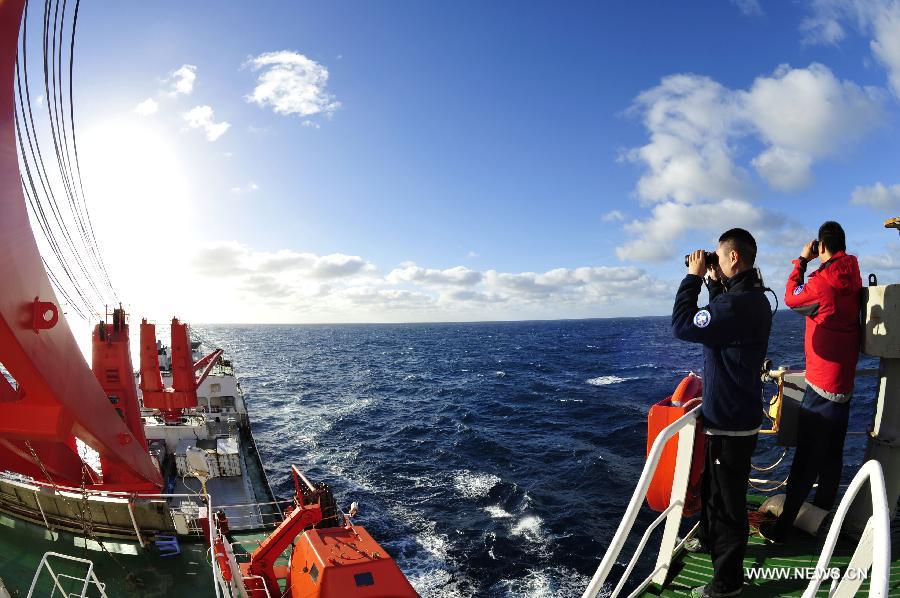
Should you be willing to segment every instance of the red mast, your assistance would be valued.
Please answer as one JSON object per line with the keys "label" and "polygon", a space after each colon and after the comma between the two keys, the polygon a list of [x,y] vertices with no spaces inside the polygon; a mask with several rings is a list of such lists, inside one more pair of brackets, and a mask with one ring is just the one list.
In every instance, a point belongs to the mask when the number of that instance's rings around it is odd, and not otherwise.
{"label": "red mast", "polygon": [[[167,423],[176,423],[180,421],[183,410],[197,407],[197,390],[223,353],[221,349],[216,350],[194,363],[189,338],[188,326],[174,317],[171,324],[171,358],[172,388],[165,388],[162,381],[156,344],[155,325],[144,319],[141,325],[141,346],[140,365],[142,398],[145,407],[161,411]],[[195,378],[196,371],[205,368],[200,378]]]}

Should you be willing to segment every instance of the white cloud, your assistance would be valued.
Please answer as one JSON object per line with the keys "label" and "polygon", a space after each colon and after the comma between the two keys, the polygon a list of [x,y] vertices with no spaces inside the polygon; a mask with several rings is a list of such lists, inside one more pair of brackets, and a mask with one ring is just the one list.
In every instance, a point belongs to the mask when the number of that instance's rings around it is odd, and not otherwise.
{"label": "white cloud", "polygon": [[168,94],[172,96],[183,95],[190,95],[193,90],[197,75],[196,74],[197,68],[195,65],[185,64],[180,67],[171,73],[167,81],[170,85]]}
{"label": "white cloud", "polygon": [[299,116],[306,126],[315,127],[319,125],[307,117],[319,115],[329,117],[340,107],[340,103],[326,90],[329,74],[327,68],[300,53],[286,50],[261,54],[248,60],[245,66],[249,66],[253,71],[261,71],[258,77],[256,87],[245,99],[262,107],[270,107],[278,114]]}
{"label": "white cloud", "polygon": [[805,176],[812,160],[832,155],[845,146],[856,141],[872,129],[883,117],[879,94],[875,89],[862,87],[850,81],[839,81],[828,68],[814,62],[810,67],[793,69],[787,65],[780,65],[772,76],[757,78],[748,92],[741,94],[746,108],[747,117],[763,141],[767,143],[777,152],[783,152],[786,157],[776,158],[781,164],[780,169],[794,167],[800,170],[799,176]]}
{"label": "white cloud", "polygon": [[557,268],[542,272],[506,272],[495,270],[478,271],[462,266],[440,269],[406,263],[381,276],[376,267],[361,257],[339,253],[324,255],[286,250],[272,252],[258,251],[232,241],[206,246],[195,252],[190,264],[198,284],[207,287],[212,284],[223,290],[221,302],[246,306],[266,305],[273,311],[265,316],[273,321],[429,321],[451,319],[493,319],[622,315],[640,310],[644,313],[653,313],[659,309],[652,306],[654,298],[665,297],[666,305],[673,289],[637,267],[590,266],[575,268]]}
{"label": "white cloud", "polygon": [[666,76],[659,85],[640,94],[632,107],[632,112],[641,113],[651,141],[646,145],[629,151],[626,157],[647,167],[637,184],[638,197],[647,202],[674,200],[680,202],[690,202],[706,197],[720,198],[746,195],[750,189],[749,179],[745,171],[732,162],[732,138],[743,133],[740,106],[734,93],[710,78],[689,74]]}
{"label": "white cloud", "polygon": [[811,169],[813,159],[808,155],[798,151],[776,146],[766,150],[752,160],[752,164],[758,173],[775,189],[783,191],[796,191],[807,187],[812,183],[813,177]]}
{"label": "white cloud", "polygon": [[159,106],[158,102],[152,98],[148,98],[136,105],[133,111],[140,116],[149,116],[158,112]]}
{"label": "white cloud", "polygon": [[414,264],[409,264],[401,268],[395,269],[388,274],[387,280],[392,283],[413,282],[428,285],[434,285],[438,286],[449,285],[471,286],[481,281],[481,273],[463,266],[459,266],[442,270],[418,267]]}
{"label": "white cloud", "polygon": [[[654,207],[649,218],[630,222],[625,227],[635,238],[616,249],[619,259],[635,261],[659,261],[672,258],[675,254],[675,242],[688,231],[701,231],[705,233],[723,232],[732,227],[752,229],[766,220],[765,212],[747,201],[732,199],[687,204],[675,202],[660,203]],[[697,245],[706,243],[706,236],[702,236]]]}
{"label": "white cloud", "polygon": [[638,197],[649,202],[672,200],[684,203],[705,199],[748,198],[753,194],[747,171],[734,161],[740,142],[761,142],[767,147],[752,163],[760,175],[778,190],[794,190],[812,181],[811,168],[813,161],[833,154],[857,140],[881,120],[882,113],[878,92],[836,78],[826,66],[814,63],[807,68],[792,68],[783,64],[770,76],[758,77],[749,90],[732,90],[707,77],[689,74],[666,76],[659,85],[638,95],[632,110],[641,114],[651,139],[648,145],[629,151],[628,158],[647,167],[637,186]]}
{"label": "white cloud", "polygon": [[[890,278],[895,278],[900,268],[900,261],[897,257],[900,247],[895,243],[891,243],[886,247],[887,251],[886,253],[863,255],[859,256],[860,270],[864,273],[873,272],[880,276],[886,273],[890,273]],[[880,284],[885,284],[883,279]]]}
{"label": "white cloud", "polygon": [[241,186],[235,186],[230,188],[231,193],[238,195],[248,194],[257,191],[260,187],[254,182],[250,182],[245,185]]}
{"label": "white cloud", "polygon": [[809,4],[809,14],[801,24],[805,42],[813,44],[836,44],[846,37],[845,23],[871,38],[870,47],[875,57],[886,69],[891,87],[896,95],[900,96],[900,3],[895,0],[812,0]]}
{"label": "white cloud", "polygon": [[891,86],[896,95],[900,97],[900,3],[895,3],[878,14],[873,23],[874,33],[874,38],[871,43],[871,48],[874,54],[887,69]]}
{"label": "white cloud", "polygon": [[758,0],[731,0],[740,10],[745,16],[759,16],[763,14],[763,10]]}
{"label": "white cloud", "polygon": [[228,276],[254,273],[295,275],[319,280],[340,278],[368,272],[374,268],[360,257],[338,253],[319,256],[312,253],[300,253],[288,250],[273,252],[254,251],[242,244],[231,241],[208,245],[195,252],[192,266],[197,273],[206,276]]}
{"label": "white cloud", "polygon": [[857,205],[865,205],[882,210],[895,210],[900,209],[900,184],[896,184],[891,186],[886,186],[879,181],[875,185],[868,187],[857,187],[853,192],[851,198],[851,203]]}
{"label": "white cloud", "polygon": [[317,258],[314,263],[311,269],[312,276],[319,278],[335,278],[347,276],[359,273],[365,269],[368,264],[359,256],[353,256],[339,253],[335,253]]}
{"label": "white cloud", "polygon": [[225,133],[230,127],[230,123],[225,121],[215,122],[213,109],[207,105],[193,107],[189,112],[183,114],[183,118],[190,128],[202,129],[209,141],[215,141]]}
{"label": "white cloud", "polygon": [[[636,187],[636,196],[652,210],[648,218],[631,221],[624,228],[634,237],[616,249],[620,259],[655,260],[670,258],[678,239],[690,231],[724,230],[733,226],[753,227],[762,223],[767,213],[750,202],[761,190],[748,173],[748,165],[773,189],[790,193],[811,185],[815,161],[840,154],[884,119],[880,92],[837,79],[827,67],[814,63],[805,68],[778,67],[772,75],[758,77],[747,90],[730,89],[709,78],[690,74],[666,76],[659,85],[638,95],[631,112],[640,114],[650,137],[648,144],[625,153],[626,158],[645,167]],[[745,166],[741,157],[759,151]],[[782,228],[767,225],[775,239]]]}
{"label": "white cloud", "polygon": [[466,255],[466,259],[474,259],[479,257],[479,255],[476,251],[472,250],[470,250]]}
{"label": "white cloud", "polygon": [[601,218],[603,222],[611,222],[622,221],[625,219],[625,215],[621,211],[617,210],[613,210],[603,214]]}

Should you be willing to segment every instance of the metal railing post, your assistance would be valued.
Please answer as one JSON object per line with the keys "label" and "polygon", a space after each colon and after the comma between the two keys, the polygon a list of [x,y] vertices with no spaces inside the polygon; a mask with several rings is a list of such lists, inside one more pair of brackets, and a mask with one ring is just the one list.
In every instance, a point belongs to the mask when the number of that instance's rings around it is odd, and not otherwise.
{"label": "metal railing post", "polygon": [[[827,535],[822,551],[815,568],[816,573],[801,598],[814,598],[823,580],[823,574],[830,561],[845,519],[855,498],[867,481],[870,485],[872,514],[866,527],[867,532],[871,524],[872,535],[865,533],[858,544],[851,561],[851,565],[861,568],[871,566],[869,598],[884,598],[888,596],[890,576],[891,547],[890,538],[890,514],[882,468],[878,461],[870,460],[863,465],[854,477],[841,500]],[[849,565],[833,594],[833,596],[854,596],[862,582],[858,570],[852,573]]]}
{"label": "metal railing post", "polygon": [[36,503],[40,511],[44,523],[48,530],[52,533],[54,537],[54,541],[58,538],[58,534],[54,529],[50,527],[46,516],[42,506],[39,499],[39,495],[37,490],[35,490],[34,493]]}
{"label": "metal railing post", "polygon": [[677,537],[681,522],[693,460],[693,456],[696,427],[696,418],[694,418],[678,432],[677,454],[670,500],[671,509],[667,517],[656,562],[656,572],[653,576],[652,581],[658,584],[663,584],[669,571],[674,549],[678,541]]}
{"label": "metal railing post", "polygon": [[210,559],[215,592],[216,598],[221,598],[222,594],[222,589],[220,583],[220,577],[217,565],[217,559],[214,554],[215,536],[217,530],[215,520],[213,516],[213,506],[210,494],[206,494],[208,526],[209,530],[209,540],[210,550],[212,554]]}
{"label": "metal railing post", "polygon": [[651,481],[657,467],[666,443],[683,428],[689,425],[693,425],[699,413],[699,405],[661,431],[652,445],[637,485],[632,495],[623,518],[612,539],[609,547],[584,593],[582,598],[593,598],[598,594],[616,561],[633,526],[647,493]]}
{"label": "metal railing post", "polygon": [[93,563],[91,562],[88,566],[87,574],[85,576],[83,583],[82,590],[80,595],[82,598],[86,596],[87,589],[90,579],[93,575]]}
{"label": "metal railing post", "polygon": [[145,543],[140,533],[140,531],[136,521],[132,500],[130,497],[127,500],[127,506],[133,527],[137,538],[140,544],[141,548],[145,548]]}

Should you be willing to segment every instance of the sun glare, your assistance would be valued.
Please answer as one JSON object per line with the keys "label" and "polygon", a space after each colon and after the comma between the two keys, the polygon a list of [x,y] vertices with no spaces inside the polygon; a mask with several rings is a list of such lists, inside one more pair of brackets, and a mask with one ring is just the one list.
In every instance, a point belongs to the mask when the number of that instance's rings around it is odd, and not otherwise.
{"label": "sun glare", "polygon": [[85,193],[104,258],[117,290],[134,308],[153,311],[164,291],[163,286],[183,275],[177,269],[190,241],[190,228],[195,225],[188,164],[177,143],[176,132],[125,118],[89,125],[79,140]]}

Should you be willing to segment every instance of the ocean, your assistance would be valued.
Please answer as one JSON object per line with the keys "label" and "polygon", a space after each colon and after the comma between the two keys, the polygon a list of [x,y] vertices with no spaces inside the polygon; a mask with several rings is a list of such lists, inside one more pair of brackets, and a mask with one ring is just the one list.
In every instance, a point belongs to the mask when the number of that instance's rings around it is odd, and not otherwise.
{"label": "ocean", "polygon": [[[618,524],[643,467],[646,448],[646,414],[650,405],[668,396],[686,373],[702,369],[701,348],[672,338],[668,316],[626,319],[389,325],[195,326],[201,337],[227,350],[247,396],[255,436],[277,495],[291,495],[290,464],[296,464],[315,481],[329,482],[345,511],[352,500],[361,506],[356,522],[366,527],[397,561],[422,596],[579,596],[596,568]],[[769,354],[775,364],[803,367],[803,317],[782,311],[776,314]],[[851,416],[851,431],[864,431],[870,426],[876,378],[859,378]],[[863,461],[864,436],[848,436],[844,478]],[[761,439],[755,462],[764,466],[781,455],[772,440]],[[654,516],[645,506],[633,533],[631,547]],[[622,555],[611,579],[616,581],[630,555]],[[633,575],[635,582],[650,571],[646,561]],[[784,480],[790,458],[771,477]],[[878,367],[875,359],[863,358],[859,367]],[[656,558],[652,542],[645,561]],[[767,397],[776,391],[771,384],[764,390]]]}

